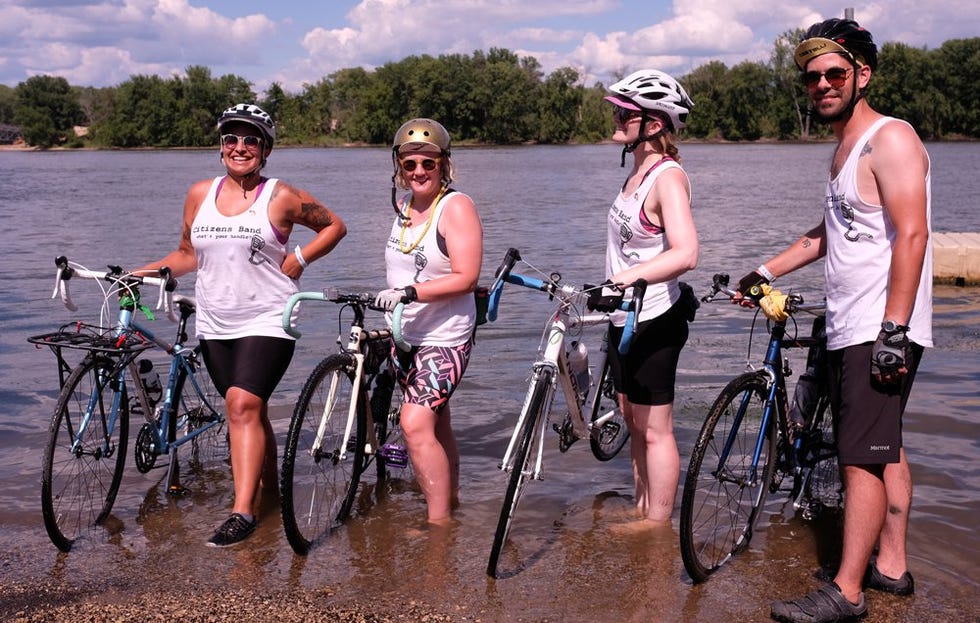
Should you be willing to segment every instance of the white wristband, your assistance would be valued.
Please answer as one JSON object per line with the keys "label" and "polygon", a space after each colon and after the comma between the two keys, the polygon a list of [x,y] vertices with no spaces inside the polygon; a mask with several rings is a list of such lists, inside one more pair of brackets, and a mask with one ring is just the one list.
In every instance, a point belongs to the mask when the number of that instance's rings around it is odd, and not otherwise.
{"label": "white wristband", "polygon": [[755,270],[770,282],[774,281],[777,278],[764,266],[766,265],[762,264]]}
{"label": "white wristband", "polygon": [[303,256],[300,245],[297,244],[294,250],[294,252],[298,262],[303,269],[305,269],[308,267],[308,263]]}

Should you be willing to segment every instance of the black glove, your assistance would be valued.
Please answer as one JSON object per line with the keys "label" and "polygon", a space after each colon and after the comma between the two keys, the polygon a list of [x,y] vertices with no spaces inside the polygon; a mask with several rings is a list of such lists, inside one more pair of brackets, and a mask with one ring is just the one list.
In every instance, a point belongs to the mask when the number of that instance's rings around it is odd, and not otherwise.
{"label": "black glove", "polygon": [[741,278],[737,287],[737,291],[748,297],[758,300],[762,297],[762,292],[757,287],[771,282],[768,279],[757,271],[754,271]]}
{"label": "black glove", "polygon": [[910,352],[910,344],[905,331],[888,332],[881,329],[872,349],[871,362],[871,373],[876,376],[889,376],[894,374],[900,369],[905,367]]}
{"label": "black glove", "polygon": [[587,308],[591,311],[608,312],[616,311],[621,303],[624,295],[624,291],[620,289],[609,280],[607,280],[600,286],[593,286],[586,284],[584,287],[588,292]]}

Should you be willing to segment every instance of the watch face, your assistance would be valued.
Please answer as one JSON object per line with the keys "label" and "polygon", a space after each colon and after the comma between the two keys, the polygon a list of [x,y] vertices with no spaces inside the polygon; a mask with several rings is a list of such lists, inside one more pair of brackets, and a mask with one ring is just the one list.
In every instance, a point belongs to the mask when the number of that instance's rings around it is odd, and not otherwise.
{"label": "watch face", "polygon": [[882,323],[882,327],[886,332],[893,333],[902,330],[906,328],[893,321],[889,320]]}

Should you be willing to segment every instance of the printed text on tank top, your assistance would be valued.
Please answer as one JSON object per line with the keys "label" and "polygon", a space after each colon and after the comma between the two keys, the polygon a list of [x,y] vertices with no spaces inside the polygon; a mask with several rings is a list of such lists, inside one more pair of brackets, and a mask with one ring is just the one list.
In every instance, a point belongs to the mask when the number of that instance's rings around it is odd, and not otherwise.
{"label": "printed text on tank top", "polygon": [[[652,222],[649,218],[644,209],[639,210],[639,217],[640,223],[643,229],[654,235],[664,234],[665,230],[663,227]],[[674,161],[668,156],[664,156],[646,170],[636,187],[637,189],[641,187],[649,175],[658,167],[666,161]],[[621,194],[625,194],[625,190],[630,178],[627,178],[621,189]]]}
{"label": "printed text on tank top", "polygon": [[[252,203],[254,204],[261,195],[261,194],[266,182],[266,178],[262,178],[262,180],[256,187]],[[285,244],[288,238],[279,231],[270,220],[270,226],[277,239],[282,243]],[[227,176],[226,176],[219,181],[215,194],[216,201],[220,193]],[[232,217],[238,214],[224,214],[219,208],[218,212],[224,216]]]}

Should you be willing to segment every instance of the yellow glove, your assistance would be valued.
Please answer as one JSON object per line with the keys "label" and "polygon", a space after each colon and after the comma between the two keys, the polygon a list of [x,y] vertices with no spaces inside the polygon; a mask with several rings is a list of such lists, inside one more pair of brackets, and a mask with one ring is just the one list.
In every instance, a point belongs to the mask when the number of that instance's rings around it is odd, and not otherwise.
{"label": "yellow glove", "polygon": [[774,289],[768,284],[762,284],[760,287],[763,293],[763,297],[759,300],[759,304],[768,319],[779,322],[787,320],[789,316],[785,311],[785,304],[788,296],[783,294],[779,291]]}

